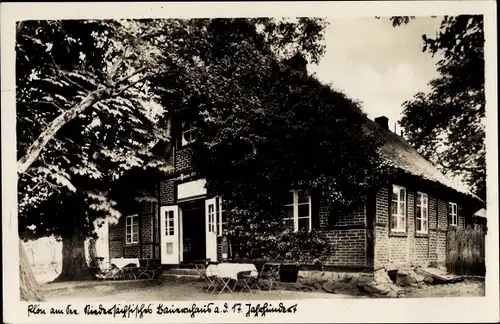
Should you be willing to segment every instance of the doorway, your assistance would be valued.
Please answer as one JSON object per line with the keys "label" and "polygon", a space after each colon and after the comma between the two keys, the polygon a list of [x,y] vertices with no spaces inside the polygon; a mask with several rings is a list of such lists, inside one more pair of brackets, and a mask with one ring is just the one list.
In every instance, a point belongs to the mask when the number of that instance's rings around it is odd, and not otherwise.
{"label": "doorway", "polygon": [[183,262],[188,263],[197,260],[205,259],[206,251],[205,242],[206,238],[205,227],[205,200],[201,199],[188,202],[185,202],[179,205],[182,211],[183,251]]}

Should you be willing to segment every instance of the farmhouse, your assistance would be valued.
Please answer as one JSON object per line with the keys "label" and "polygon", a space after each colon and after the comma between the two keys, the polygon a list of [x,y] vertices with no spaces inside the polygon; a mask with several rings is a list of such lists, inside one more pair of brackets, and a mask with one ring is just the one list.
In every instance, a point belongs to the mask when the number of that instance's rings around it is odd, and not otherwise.
{"label": "farmhouse", "polygon": [[[381,153],[385,160],[398,170],[385,186],[368,196],[364,205],[348,213],[337,213],[319,197],[312,197],[301,191],[290,191],[289,202],[282,207],[288,211],[286,220],[292,224],[295,230],[319,229],[324,232],[334,246],[334,252],[323,262],[326,267],[368,271],[381,266],[416,264],[426,265],[432,262],[444,263],[447,255],[447,231],[453,227],[462,228],[471,223],[475,212],[483,206],[482,200],[470,192],[462,185],[445,176],[402,138],[389,130],[387,117],[379,117],[374,120],[366,119],[366,128],[382,133],[386,143],[381,147]],[[118,223],[109,227],[109,258],[130,258],[159,259],[164,266],[184,264],[203,259],[218,261],[222,259],[222,236],[225,224],[224,200],[210,194],[205,188],[205,179],[199,177],[192,162],[194,138],[190,119],[179,120],[179,131],[175,133],[175,144],[167,158],[173,166],[173,171],[154,185],[158,203],[144,202],[139,209],[127,215],[123,215]]]}

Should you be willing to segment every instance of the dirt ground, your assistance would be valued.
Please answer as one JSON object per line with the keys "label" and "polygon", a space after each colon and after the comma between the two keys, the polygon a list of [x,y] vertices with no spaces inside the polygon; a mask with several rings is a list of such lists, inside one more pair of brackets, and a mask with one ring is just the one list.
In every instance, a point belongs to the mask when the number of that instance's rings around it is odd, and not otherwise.
{"label": "dirt ground", "polygon": [[[325,299],[349,299],[370,298],[366,296],[355,296],[348,293],[342,294],[331,294],[320,290],[313,292],[307,292],[284,290],[263,291],[254,293],[242,292],[228,293],[227,291],[222,294],[210,294],[200,290],[202,283],[189,280],[138,280],[136,281],[98,281],[55,283],[48,283],[43,285],[44,295],[47,301],[63,301],[72,300],[76,301],[80,299],[88,301],[130,300],[139,301],[164,300],[229,300],[257,300],[304,299],[316,298]],[[420,288],[412,288],[402,297],[407,298],[434,297],[462,297],[485,296],[484,281],[476,280],[470,280],[452,284],[424,286]]]}
{"label": "dirt ground", "polygon": [[465,281],[449,284],[424,285],[422,288],[413,288],[409,290],[406,294],[405,298],[437,297],[476,297],[485,296],[485,284],[484,280],[467,280]]}
{"label": "dirt ground", "polygon": [[81,299],[87,301],[131,300],[138,301],[167,300],[189,301],[196,300],[272,300],[318,298],[338,299],[357,298],[354,296],[345,294],[329,294],[325,292],[307,292],[280,290],[262,291],[253,293],[247,292],[240,292],[230,293],[226,291],[221,294],[212,294],[201,291],[202,283],[193,281],[151,280],[138,280],[136,281],[110,281],[104,282],[100,281],[86,282],[50,283],[44,285],[43,288],[46,301],[59,301],[76,300]]}

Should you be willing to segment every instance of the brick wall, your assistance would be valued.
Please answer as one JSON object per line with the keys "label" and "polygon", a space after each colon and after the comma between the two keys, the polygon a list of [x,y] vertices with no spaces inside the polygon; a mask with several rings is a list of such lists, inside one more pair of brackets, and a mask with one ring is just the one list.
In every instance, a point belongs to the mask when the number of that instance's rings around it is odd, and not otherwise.
{"label": "brick wall", "polygon": [[446,241],[447,237],[446,231],[448,227],[448,206],[447,202],[439,199],[437,208],[438,212],[437,223],[437,245],[436,249],[437,259],[438,263],[444,264],[446,259],[446,249],[447,245]]}
{"label": "brick wall", "polygon": [[416,246],[415,247],[416,253],[415,258],[416,256],[415,261],[420,262],[425,262],[429,261],[429,239],[426,237],[417,237],[415,241]]}
{"label": "brick wall", "polygon": [[446,230],[448,227],[448,204],[447,202],[442,200],[438,200],[438,229],[442,230]]}
{"label": "brick wall", "polygon": [[145,215],[143,216],[142,217],[142,227],[140,233],[142,241],[142,243],[153,243],[153,222],[152,224],[153,219],[153,215]]}
{"label": "brick wall", "polygon": [[[324,263],[325,265],[353,267],[364,267],[368,266],[366,250],[366,230],[365,226],[366,222],[366,210],[365,206],[356,209],[349,213],[331,213],[331,207],[326,204],[325,201],[321,200],[319,209],[320,225],[320,229],[324,231],[327,238],[332,245],[334,250]],[[333,223],[329,217],[333,217]]]}
{"label": "brick wall", "polygon": [[122,253],[123,243],[120,241],[110,241],[109,244],[109,255],[110,259],[113,258],[118,258],[122,257]]}
{"label": "brick wall", "polygon": [[[110,258],[118,258],[122,257],[131,258],[141,258],[141,244],[137,243],[131,244],[125,244],[125,220],[127,215],[122,215],[117,224],[109,225],[109,250]],[[139,215],[139,229],[140,241],[142,241],[142,258],[153,258],[153,219],[157,220],[157,213],[158,207],[156,203],[146,202],[141,204]],[[159,252],[157,256],[159,259]]]}
{"label": "brick wall", "polygon": [[374,253],[374,265],[376,269],[380,266],[389,264],[391,260],[390,242],[388,232],[389,227],[388,224],[388,188],[383,187],[376,193],[375,206],[375,227],[374,234],[375,232]]}
{"label": "brick wall", "polygon": [[222,236],[218,236],[217,239],[217,260],[222,260]]}
{"label": "brick wall", "polygon": [[[418,264],[427,265],[432,261],[436,261],[440,263],[444,263],[446,258],[446,240],[448,224],[448,202],[429,195],[428,200],[428,234],[415,233],[415,204],[416,190],[407,187],[407,230],[406,234],[392,233],[389,230],[388,214],[389,210],[389,188],[383,188],[378,191],[376,195],[375,227],[374,262],[376,268],[393,264],[398,265]],[[460,215],[461,208],[459,205],[459,213],[458,226],[464,227],[465,221],[465,215]]]}
{"label": "brick wall", "polygon": [[138,244],[134,244],[132,245],[125,245],[124,250],[123,257],[126,258],[139,258],[140,256],[140,248]]}
{"label": "brick wall", "polygon": [[189,147],[178,149],[175,156],[175,171],[178,172],[183,172],[191,170],[193,167],[193,162],[192,158],[193,154],[193,150],[191,147]]}
{"label": "brick wall", "polygon": [[123,252],[124,236],[125,235],[124,228],[124,217],[120,217],[117,224],[109,224],[108,230],[109,250],[109,255],[110,259],[113,258],[117,258],[122,257]]}
{"label": "brick wall", "polygon": [[429,197],[428,203],[429,213],[429,231],[428,229],[429,235],[428,240],[429,248],[428,246],[429,253],[428,257],[429,261],[437,261],[437,222],[438,218],[437,213],[437,199],[433,197]]}
{"label": "brick wall", "polygon": [[166,205],[170,205],[175,203],[175,181],[174,179],[170,179],[168,180],[160,181],[159,186],[159,202],[161,206]]}
{"label": "brick wall", "polygon": [[335,230],[329,231],[325,234],[334,247],[334,251],[331,256],[327,258],[325,265],[344,266],[349,266],[362,267],[367,266],[366,253],[366,229],[347,229],[345,230]]}
{"label": "brick wall", "polygon": [[405,259],[404,258],[405,263],[413,262],[415,259],[415,233],[416,229],[415,220],[416,222],[415,213],[416,215],[415,206],[416,192],[410,190],[407,195],[407,204],[408,202],[407,211],[407,216],[408,220],[407,224],[408,228],[408,234],[405,247],[406,248]]}
{"label": "brick wall", "polygon": [[389,243],[388,230],[388,226],[382,226],[376,225],[375,232],[375,242],[374,265],[376,269],[381,266],[386,265],[390,263]]}

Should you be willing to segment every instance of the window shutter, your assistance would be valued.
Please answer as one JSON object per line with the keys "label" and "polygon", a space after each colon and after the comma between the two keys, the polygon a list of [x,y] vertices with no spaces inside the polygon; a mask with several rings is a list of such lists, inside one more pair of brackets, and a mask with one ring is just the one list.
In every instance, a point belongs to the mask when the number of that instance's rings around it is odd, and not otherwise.
{"label": "window shutter", "polygon": [[311,218],[312,225],[312,229],[314,229],[319,230],[320,228],[320,195],[315,191],[314,190],[311,194],[311,214],[312,220]]}

